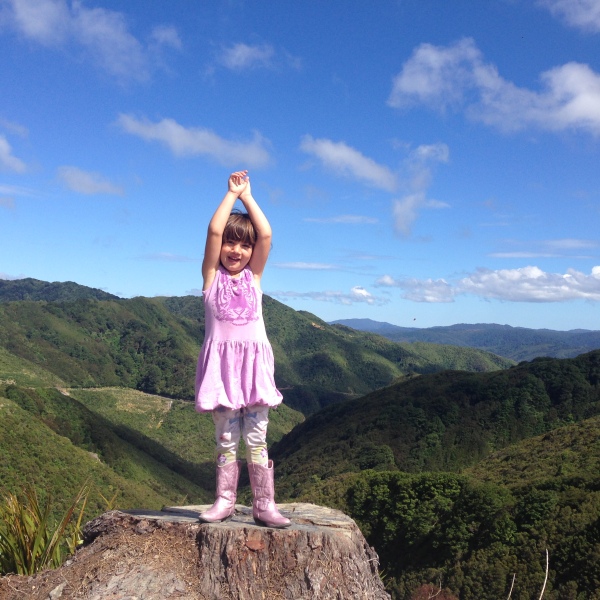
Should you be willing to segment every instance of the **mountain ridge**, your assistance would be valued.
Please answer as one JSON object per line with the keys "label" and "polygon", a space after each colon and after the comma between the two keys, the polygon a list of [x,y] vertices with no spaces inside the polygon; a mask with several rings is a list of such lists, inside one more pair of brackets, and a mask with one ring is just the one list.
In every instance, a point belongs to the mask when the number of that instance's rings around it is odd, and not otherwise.
{"label": "mountain ridge", "polygon": [[368,319],[343,319],[332,321],[332,325],[347,327],[361,331],[371,331],[397,342],[420,342],[439,343],[479,349],[520,362],[531,360],[540,356],[549,356],[555,358],[572,358],[580,354],[600,348],[600,330],[575,329],[567,331],[547,329],[535,329],[490,323],[481,323],[471,324],[461,323],[448,326],[435,326],[426,328],[402,327],[385,322]]}

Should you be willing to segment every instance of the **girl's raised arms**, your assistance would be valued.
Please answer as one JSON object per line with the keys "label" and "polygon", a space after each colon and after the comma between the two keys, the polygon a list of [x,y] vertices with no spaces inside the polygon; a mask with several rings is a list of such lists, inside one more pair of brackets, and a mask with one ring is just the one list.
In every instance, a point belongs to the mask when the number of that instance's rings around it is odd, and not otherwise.
{"label": "girl's raised arms", "polygon": [[208,289],[212,283],[220,263],[220,255],[222,244],[222,238],[224,230],[236,200],[242,192],[248,183],[246,177],[248,172],[244,170],[236,172],[231,174],[228,181],[228,190],[209,223],[206,240],[204,257],[202,266],[203,284],[203,290]]}
{"label": "girl's raised arms", "polygon": [[249,264],[255,279],[259,285],[270,250],[272,234],[269,222],[252,195],[249,177],[246,170],[231,173],[228,182],[228,191],[211,219],[208,227],[204,257],[202,266],[203,284],[203,290],[208,289],[212,283],[220,263],[221,250],[223,242],[223,233],[236,200],[240,199],[249,215],[256,232],[256,241]]}
{"label": "girl's raised arms", "polygon": [[272,233],[271,227],[265,215],[253,197],[249,178],[246,176],[246,185],[239,197],[247,211],[256,233],[256,241],[249,264],[257,284],[259,284],[268,258],[271,247]]}

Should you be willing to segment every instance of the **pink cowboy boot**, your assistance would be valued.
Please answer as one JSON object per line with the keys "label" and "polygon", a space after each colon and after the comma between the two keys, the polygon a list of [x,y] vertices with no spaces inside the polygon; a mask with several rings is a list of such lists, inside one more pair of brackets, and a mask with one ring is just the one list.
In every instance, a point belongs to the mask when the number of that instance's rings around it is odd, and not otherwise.
{"label": "pink cowboy boot", "polygon": [[222,466],[217,466],[216,471],[216,500],[212,507],[199,515],[199,521],[211,523],[224,521],[231,517],[235,510],[235,506],[238,482],[241,469],[241,461],[236,461]]}
{"label": "pink cowboy boot", "polygon": [[278,528],[284,528],[291,525],[291,521],[280,514],[274,501],[274,472],[272,460],[269,460],[266,467],[258,464],[248,463],[251,485],[253,493],[253,517],[256,523],[269,527]]}

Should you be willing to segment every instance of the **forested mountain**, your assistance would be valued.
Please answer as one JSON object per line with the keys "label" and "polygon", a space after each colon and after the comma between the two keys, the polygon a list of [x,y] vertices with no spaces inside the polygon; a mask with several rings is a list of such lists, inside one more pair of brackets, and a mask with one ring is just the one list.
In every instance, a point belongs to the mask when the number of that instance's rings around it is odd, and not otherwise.
{"label": "forested mountain", "polygon": [[82,299],[90,299],[105,300],[118,299],[118,296],[113,295],[98,289],[83,286],[73,282],[47,282],[31,278],[26,278],[15,280],[6,280],[0,279],[0,302],[5,302],[21,300],[70,301]]}
{"label": "forested mountain", "polygon": [[[26,360],[65,381],[67,385],[80,387],[123,386],[184,399],[192,399],[196,360],[204,333],[204,313],[202,300],[198,297],[111,299],[82,298],[82,287],[66,283],[61,291],[60,284],[49,284],[53,294],[69,300],[8,301],[0,303],[0,344],[9,354]],[[287,405],[308,414],[332,403],[362,395],[411,374],[432,372],[448,368],[484,371],[506,368],[512,362],[474,349],[427,344],[397,344],[377,335],[330,326],[313,315],[297,312],[270,298],[264,297],[264,315],[276,362],[276,382],[283,391]],[[30,279],[10,282],[11,295],[30,293]],[[37,281],[39,297],[43,288]],[[67,296],[72,289],[75,299]]]}
{"label": "forested mountain", "polygon": [[[443,587],[444,599],[493,600],[507,597],[512,577],[517,574],[511,600],[538,598],[545,574],[545,549],[549,549],[551,564],[545,600],[592,600],[600,594],[600,349],[569,359],[538,358],[518,365],[478,350],[421,342],[399,344],[375,334],[327,324],[309,313],[297,312],[265,296],[265,319],[276,357],[278,381],[288,405],[270,413],[269,444],[277,468],[277,501],[302,500],[340,508],[354,518],[378,553],[387,586],[394,600],[416,600],[425,583]],[[0,488],[15,491],[29,481],[63,508],[88,477],[94,485],[87,512],[89,518],[106,509],[111,498],[121,508],[157,508],[165,504],[209,501],[214,484],[213,427],[210,416],[197,414],[190,400],[196,358],[204,327],[203,305],[198,297],[107,299],[85,296],[87,288],[72,288],[83,297],[72,298],[64,284],[60,300],[13,300],[0,302]],[[249,502],[246,477],[241,481],[240,501]],[[301,408],[308,418],[289,407]]]}
{"label": "forested mountain", "polygon": [[506,370],[489,373],[476,373],[448,371],[414,378],[373,392],[359,399],[329,407],[310,417],[271,449],[278,463],[283,485],[288,495],[301,494],[304,487],[310,485],[312,475],[321,478],[363,469],[398,470],[407,472],[440,471],[456,471],[480,461],[495,450],[568,424],[600,414],[600,350],[571,359],[538,359]]}
{"label": "forested mountain", "polygon": [[395,600],[422,598],[414,591],[429,583],[431,594],[442,588],[446,599],[491,600],[507,597],[513,576],[516,582],[511,598],[522,600],[539,597],[545,576],[546,549],[550,556],[549,579],[544,597],[559,600],[585,600],[600,596],[600,350],[572,359],[538,359],[498,373],[473,374],[449,372],[427,375],[374,392],[358,400],[327,408],[308,418],[273,447],[271,453],[278,466],[278,489],[283,498],[327,504],[350,513],[377,550],[386,573],[387,587]]}
{"label": "forested mountain", "polygon": [[389,323],[375,321],[368,319],[343,319],[332,323],[352,328],[356,330],[376,333],[396,342],[426,342],[471,347],[487,351],[516,361],[531,360],[540,356],[547,356],[557,358],[569,358],[600,348],[600,331],[581,330],[563,331],[544,329],[533,329],[494,324],[461,324],[423,328],[400,327]]}

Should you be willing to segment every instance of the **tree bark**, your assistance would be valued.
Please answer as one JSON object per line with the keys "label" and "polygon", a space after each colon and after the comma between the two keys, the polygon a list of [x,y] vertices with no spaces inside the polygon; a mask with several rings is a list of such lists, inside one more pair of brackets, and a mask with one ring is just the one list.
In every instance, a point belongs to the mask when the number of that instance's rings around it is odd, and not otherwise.
{"label": "tree bark", "polygon": [[159,511],[110,511],[89,522],[84,529],[84,546],[60,568],[30,577],[0,577],[0,599],[9,600],[26,597],[32,600],[103,600],[108,597],[132,600],[284,600],[390,600],[378,575],[378,556],[368,545],[354,521],[339,511],[309,504],[279,504],[280,512],[292,519],[292,526],[286,529],[276,529],[258,526],[253,521],[250,508],[237,505],[234,517],[223,524],[199,524],[196,516],[208,506],[169,507]]}

